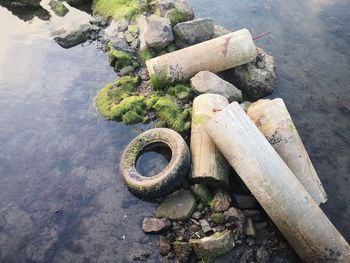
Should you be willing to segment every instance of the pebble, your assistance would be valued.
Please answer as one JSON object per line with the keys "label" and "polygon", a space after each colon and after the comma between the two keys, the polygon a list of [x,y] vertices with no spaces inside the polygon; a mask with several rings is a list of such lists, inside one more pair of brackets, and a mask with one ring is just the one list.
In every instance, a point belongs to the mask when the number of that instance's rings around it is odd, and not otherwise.
{"label": "pebble", "polygon": [[158,233],[168,229],[169,228],[171,224],[170,221],[165,218],[158,218],[146,217],[145,219],[144,217],[142,224],[142,228],[145,233]]}
{"label": "pebble", "polygon": [[201,213],[197,211],[198,212],[193,213],[191,217],[194,219],[198,220],[202,218],[202,214]]}

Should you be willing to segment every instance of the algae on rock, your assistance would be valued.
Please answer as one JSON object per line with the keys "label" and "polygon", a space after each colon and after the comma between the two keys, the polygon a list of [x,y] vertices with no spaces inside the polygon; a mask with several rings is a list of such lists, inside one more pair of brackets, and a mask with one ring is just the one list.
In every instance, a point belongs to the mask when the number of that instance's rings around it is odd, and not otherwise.
{"label": "algae on rock", "polygon": [[138,4],[138,0],[94,0],[92,6],[92,8],[94,15],[98,15],[107,17],[112,16],[114,19],[119,20],[125,18],[129,20],[135,15],[141,12],[140,11]]}

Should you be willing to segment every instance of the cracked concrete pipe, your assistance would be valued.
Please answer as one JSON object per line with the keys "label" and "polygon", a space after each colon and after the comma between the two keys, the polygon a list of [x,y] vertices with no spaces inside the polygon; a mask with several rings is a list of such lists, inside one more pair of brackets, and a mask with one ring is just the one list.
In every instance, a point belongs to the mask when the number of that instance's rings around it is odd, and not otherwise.
{"label": "cracked concrete pipe", "polygon": [[175,82],[186,81],[201,71],[209,71],[214,73],[239,66],[250,62],[254,60],[257,54],[256,47],[249,32],[246,28],[238,31],[195,45],[170,53],[151,59],[146,61],[147,68],[150,76],[156,74],[165,78],[170,82]]}
{"label": "cracked concrete pipe", "polygon": [[325,203],[327,200],[327,195],[316,172],[307,152],[291,118],[291,117],[282,99],[269,100],[260,100],[249,107],[248,112],[248,116],[254,121],[256,125],[290,169],[313,198],[317,204]]}
{"label": "cracked concrete pipe", "polygon": [[217,113],[206,125],[206,130],[219,149],[239,175],[262,206],[304,262],[350,262],[350,246],[337,230],[303,186],[249,117],[242,109],[237,102],[233,102],[222,111]]}
{"label": "cracked concrete pipe", "polygon": [[226,107],[229,103],[227,99],[224,96],[216,94],[204,94],[195,98],[193,102],[192,127],[191,134],[191,144],[192,170],[190,176],[193,182],[207,184],[226,189],[228,189],[229,179],[229,167],[227,162],[215,145],[206,132],[204,127],[207,122],[215,115],[217,110],[221,110]]}

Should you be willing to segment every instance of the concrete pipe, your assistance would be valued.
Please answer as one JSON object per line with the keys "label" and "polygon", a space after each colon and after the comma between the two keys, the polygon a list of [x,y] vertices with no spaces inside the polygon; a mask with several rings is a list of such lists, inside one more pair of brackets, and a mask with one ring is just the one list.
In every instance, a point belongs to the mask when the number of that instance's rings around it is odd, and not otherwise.
{"label": "concrete pipe", "polygon": [[200,71],[209,71],[214,73],[239,66],[253,61],[256,57],[257,51],[250,32],[246,29],[243,29],[238,31],[195,45],[167,54],[146,61],[147,68],[150,76],[156,74],[170,82],[179,82],[188,80]]}
{"label": "concrete pipe", "polygon": [[313,198],[318,205],[327,201],[327,196],[311,161],[286,107],[282,99],[275,99],[273,100],[260,100],[249,107],[248,112],[249,117],[254,121],[256,125],[294,174]]}
{"label": "concrete pipe", "polygon": [[248,116],[237,102],[233,102],[222,111],[217,113],[206,125],[206,130],[219,149],[239,175],[274,222],[304,262],[350,262],[350,246],[329,220],[310,195]]}
{"label": "concrete pipe", "polygon": [[227,99],[224,96],[215,94],[204,94],[195,98],[193,102],[192,127],[191,134],[191,144],[192,170],[190,177],[196,183],[208,184],[227,189],[229,182],[229,165],[215,145],[206,132],[204,127],[208,120],[209,120],[215,115],[217,110],[221,110],[229,104]]}

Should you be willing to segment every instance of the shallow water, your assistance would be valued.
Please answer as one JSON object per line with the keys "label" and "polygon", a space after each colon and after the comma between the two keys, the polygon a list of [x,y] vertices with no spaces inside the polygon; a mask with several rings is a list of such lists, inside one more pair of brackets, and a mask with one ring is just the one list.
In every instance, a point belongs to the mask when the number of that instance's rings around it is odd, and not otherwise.
{"label": "shallow water", "polygon": [[[0,219],[0,262],[123,262],[138,250],[148,250],[152,253],[149,262],[160,262],[154,238],[144,235],[140,226],[143,217],[152,213],[154,205],[138,200],[126,190],[118,173],[118,163],[122,151],[132,138],[153,125],[126,127],[119,123],[106,121],[99,117],[93,105],[93,98],[104,83],[115,79],[115,74],[108,64],[106,55],[89,43],[66,50],[58,46],[49,36],[52,29],[58,27],[67,20],[88,19],[87,15],[72,8],[70,13],[71,19],[61,19],[52,15],[51,21],[42,20],[37,17],[28,21],[33,15],[21,16],[22,20],[4,8],[0,7]],[[207,16],[232,30],[247,27],[255,35],[267,31],[273,32],[256,43],[273,54],[277,62],[278,86],[272,97],[280,97],[284,99],[329,196],[329,200],[322,208],[346,239],[350,242],[350,185],[349,181],[350,169],[350,113],[345,111],[342,105],[350,95],[349,54],[350,32],[350,2],[344,0],[326,1],[284,1],[280,0],[266,1],[224,1],[192,0],[197,17]]]}

